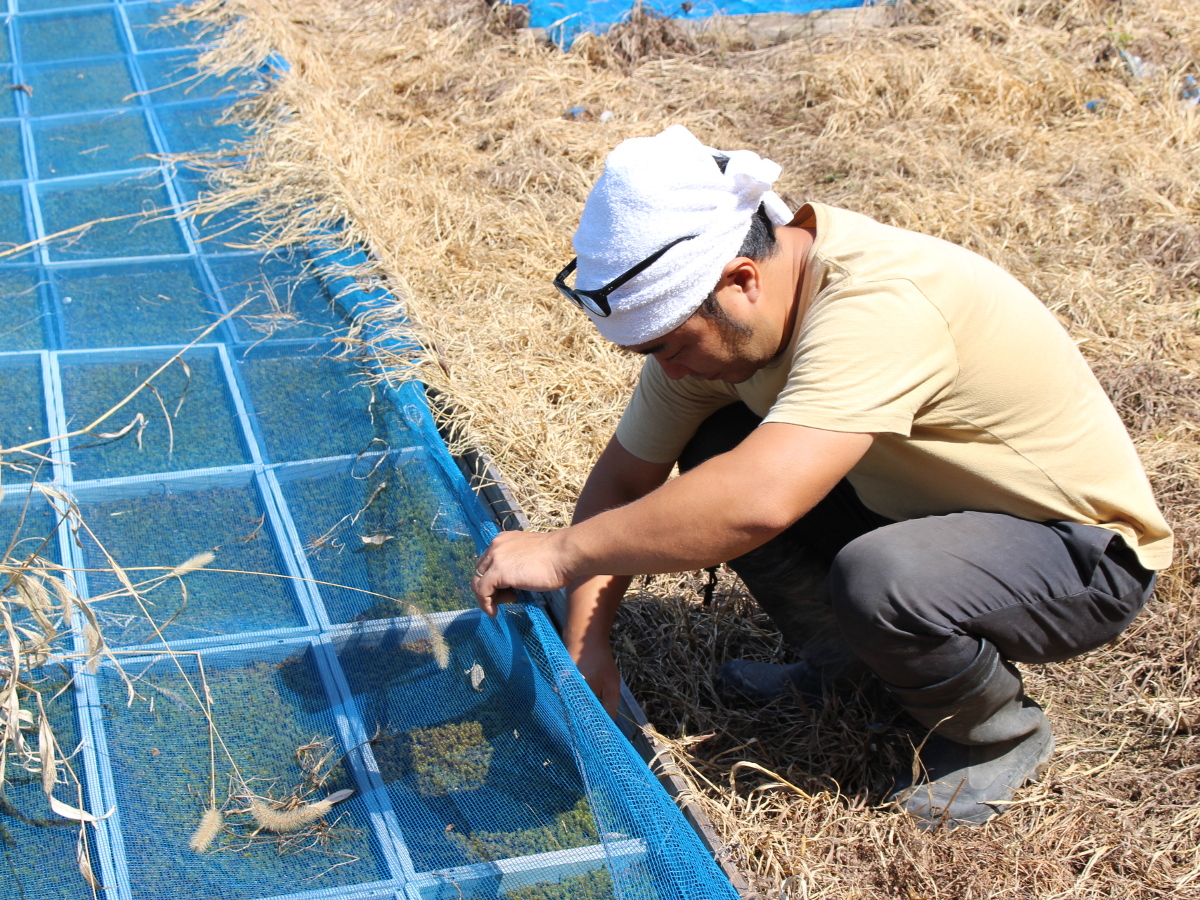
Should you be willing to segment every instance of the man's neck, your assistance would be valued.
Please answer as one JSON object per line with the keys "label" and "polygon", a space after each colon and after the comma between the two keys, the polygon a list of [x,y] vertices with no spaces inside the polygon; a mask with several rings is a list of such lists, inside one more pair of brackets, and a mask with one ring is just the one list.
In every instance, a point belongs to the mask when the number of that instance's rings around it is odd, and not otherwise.
{"label": "man's neck", "polygon": [[798,227],[790,225],[777,227],[776,234],[778,249],[771,259],[772,279],[778,279],[776,289],[781,300],[780,340],[775,354],[776,358],[785,350],[805,312],[804,281],[808,266],[808,257],[815,239],[815,229],[810,227]]}

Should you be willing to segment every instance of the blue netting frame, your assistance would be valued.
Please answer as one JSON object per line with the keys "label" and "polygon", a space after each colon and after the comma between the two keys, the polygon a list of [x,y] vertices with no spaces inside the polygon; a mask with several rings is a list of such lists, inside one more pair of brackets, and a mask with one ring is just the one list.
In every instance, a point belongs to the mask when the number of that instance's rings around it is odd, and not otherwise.
{"label": "blue netting frame", "polygon": [[[349,755],[367,832],[378,848],[381,868],[327,888],[264,887],[252,896],[355,897],[497,897],[561,887],[562,896],[649,897],[734,896],[683,818],[583,684],[545,617],[533,606],[507,607],[495,623],[471,609],[380,620],[336,621],[329,615],[286,492],[290,476],[360,463],[373,453],[419,467],[454,504],[474,553],[486,546],[498,529],[447,451],[419,382],[383,387],[393,417],[405,423],[401,441],[366,455],[280,461],[273,457],[243,360],[290,353],[300,360],[326,331],[253,331],[240,322],[223,325],[185,358],[208,369],[236,455],[147,465],[154,471],[92,470],[70,465],[80,449],[61,440],[51,447],[50,471],[75,502],[122,514],[111,504],[239,490],[253,496],[263,531],[282,556],[278,575],[295,591],[301,619],[273,628],[238,625],[235,633],[169,638],[171,652],[189,660],[276,662],[298,647],[311,656],[333,738]],[[11,92],[10,133],[17,136],[25,176],[0,185],[17,216],[15,234],[34,239],[72,221],[64,199],[109,196],[124,201],[151,184],[155,204],[178,213],[194,184],[155,161],[114,159],[105,166],[58,169],[40,141],[111,115],[145,130],[158,154],[172,150],[164,111],[213,107],[211,100],[156,91],[180,54],[132,32],[149,6],[117,2],[28,14],[11,4],[5,32],[13,49],[12,80],[35,83],[36,93]],[[487,759],[521,760],[519,745],[536,735],[547,756],[523,780],[550,786],[575,785],[583,805],[522,826],[508,844],[496,837],[497,826],[476,826],[454,842],[396,807],[396,760],[372,742],[376,726],[362,689],[362,666],[370,654],[338,656],[353,642],[406,630],[415,644],[432,642],[431,626],[449,634],[452,661],[444,670],[423,659],[404,675],[457,698],[456,715],[436,692],[423,721],[408,726],[410,769],[427,762],[430,735],[464,735],[489,723]],[[129,341],[150,346],[85,345],[71,328],[73,284],[122,271],[185,272],[203,296],[196,308],[214,316],[229,311],[245,287],[224,277],[255,259],[253,252],[204,244],[195,223],[165,221],[154,241],[108,236],[109,244],[38,247],[5,271],[33,273],[42,349],[3,355],[0,367],[40,372],[42,411],[51,433],[62,434],[83,416],[69,398],[69,372],[159,363],[179,349],[179,342]],[[165,895],[146,875],[146,844],[138,844],[138,807],[122,735],[150,726],[145,704],[117,719],[114,667],[106,661],[95,674],[72,662],[88,808],[98,816],[117,810],[93,830],[94,865],[109,897],[132,900]],[[333,255],[312,247],[333,314],[365,317],[396,302],[381,289],[358,282],[351,274],[366,259],[358,249]],[[94,45],[107,55],[47,62],[22,57],[22,33],[40,34],[42,59],[60,53],[44,36],[81,14],[91,23],[114,23],[117,47],[106,29]],[[519,815],[521,809],[495,792],[487,803],[477,802],[485,782],[415,774],[409,779],[435,796],[429,808],[468,810],[476,806]],[[54,545],[65,566],[81,569],[90,564],[84,548],[60,528]],[[119,649],[119,659],[137,666],[170,653],[155,640]],[[159,728],[153,738],[182,757],[195,728]],[[588,823],[564,846],[548,841],[547,827],[564,827],[577,812]],[[532,717],[506,738],[495,717],[516,713]],[[86,593],[102,589],[101,579],[80,576],[78,588]],[[464,765],[479,768],[482,751],[470,750]],[[469,607],[470,596],[459,592],[447,601]],[[244,718],[253,722],[253,697],[246,699]],[[78,651],[87,647],[84,633],[75,631]],[[64,84],[98,88],[64,93]],[[263,71],[287,67],[275,59]],[[403,373],[379,371],[385,381]],[[221,892],[220,880],[203,891]]]}

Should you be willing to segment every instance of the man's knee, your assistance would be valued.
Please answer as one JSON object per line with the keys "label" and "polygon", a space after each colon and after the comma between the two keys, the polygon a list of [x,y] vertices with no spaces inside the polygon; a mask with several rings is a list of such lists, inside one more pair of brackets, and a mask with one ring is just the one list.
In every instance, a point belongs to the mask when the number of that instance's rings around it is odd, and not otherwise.
{"label": "man's knee", "polygon": [[936,670],[948,677],[982,639],[994,644],[1007,660],[1038,663],[1066,660],[1112,640],[1130,623],[1147,596],[1153,575],[1121,557],[1121,539],[1096,527],[1033,522],[999,514],[966,512],[901,522],[873,531],[848,544],[834,560],[830,583],[835,618],[852,648],[878,671],[893,665],[892,683]]}
{"label": "man's knee", "polygon": [[836,621],[851,646],[867,650],[881,640],[910,640],[920,637],[939,641],[953,632],[938,620],[938,611],[921,601],[936,593],[937,574],[931,570],[930,557],[913,546],[906,533],[905,522],[868,532],[849,543],[836,556],[831,569],[829,585]]}

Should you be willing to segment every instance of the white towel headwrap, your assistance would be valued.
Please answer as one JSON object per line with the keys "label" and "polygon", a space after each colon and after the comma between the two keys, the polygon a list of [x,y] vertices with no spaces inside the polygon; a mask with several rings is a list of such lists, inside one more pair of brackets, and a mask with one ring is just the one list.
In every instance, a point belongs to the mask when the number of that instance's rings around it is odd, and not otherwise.
{"label": "white towel headwrap", "polygon": [[[678,238],[696,234],[696,238],[678,243],[647,269],[608,297],[613,312],[608,317],[590,316],[604,338],[627,347],[664,336],[691,316],[717,284],[724,266],[736,257],[760,203],[777,226],[792,220],[787,206],[770,188],[781,172],[780,166],[749,151],[717,151],[705,146],[683,126],[675,125],[653,137],[628,139],[617,146],[607,158],[604,171],[589,195],[573,244],[578,258],[576,287],[595,291]],[[729,157],[722,174],[713,156]]]}

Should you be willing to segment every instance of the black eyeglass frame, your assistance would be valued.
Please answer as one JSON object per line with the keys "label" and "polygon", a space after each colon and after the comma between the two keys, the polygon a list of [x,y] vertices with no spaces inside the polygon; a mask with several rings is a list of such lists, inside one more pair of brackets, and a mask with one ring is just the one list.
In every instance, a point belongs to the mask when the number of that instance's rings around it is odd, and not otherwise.
{"label": "black eyeglass frame", "polygon": [[612,311],[608,299],[609,295],[640,274],[676,245],[695,238],[700,235],[694,234],[678,238],[654,253],[608,283],[597,289],[577,289],[568,286],[564,281],[577,267],[577,256],[552,280],[555,288],[567,299],[580,309],[602,318],[610,316]]}

